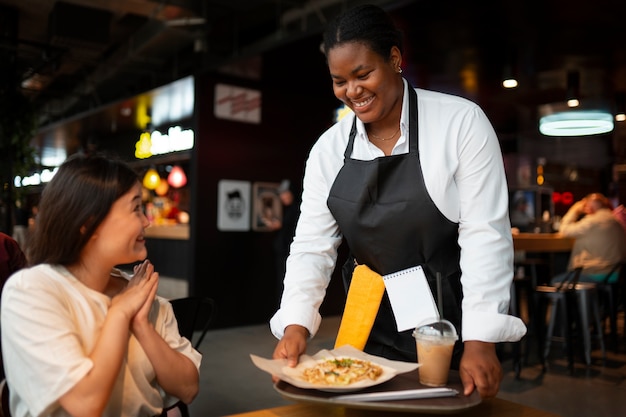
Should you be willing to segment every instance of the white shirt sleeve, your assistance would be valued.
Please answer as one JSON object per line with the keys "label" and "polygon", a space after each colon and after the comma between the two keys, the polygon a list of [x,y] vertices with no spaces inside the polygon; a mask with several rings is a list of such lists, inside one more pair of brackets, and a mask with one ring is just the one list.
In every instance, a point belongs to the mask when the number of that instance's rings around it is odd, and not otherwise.
{"label": "white shirt sleeve", "polygon": [[[446,195],[458,195],[459,210],[458,214],[461,278],[463,292],[462,309],[463,313],[462,324],[463,340],[477,340],[489,342],[516,341],[525,334],[525,326],[519,318],[508,315],[508,311],[513,274],[513,251],[511,229],[508,214],[508,189],[498,140],[486,116],[478,106],[474,106],[461,117],[457,117],[452,124],[457,133],[455,166]],[[436,203],[444,197],[437,196]],[[429,178],[434,171],[429,170]]]}

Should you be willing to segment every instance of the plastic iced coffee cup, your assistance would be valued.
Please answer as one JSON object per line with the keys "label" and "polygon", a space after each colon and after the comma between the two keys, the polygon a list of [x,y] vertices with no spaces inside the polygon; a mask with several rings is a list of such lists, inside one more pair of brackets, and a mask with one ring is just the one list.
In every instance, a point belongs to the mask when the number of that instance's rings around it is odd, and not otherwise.
{"label": "plastic iced coffee cup", "polygon": [[419,365],[419,379],[421,384],[433,387],[437,387],[447,385],[449,371],[454,344],[458,338],[457,333],[453,325],[448,321],[435,318],[432,322],[428,321],[428,324],[419,326],[414,330],[413,335],[416,340],[417,354]]}

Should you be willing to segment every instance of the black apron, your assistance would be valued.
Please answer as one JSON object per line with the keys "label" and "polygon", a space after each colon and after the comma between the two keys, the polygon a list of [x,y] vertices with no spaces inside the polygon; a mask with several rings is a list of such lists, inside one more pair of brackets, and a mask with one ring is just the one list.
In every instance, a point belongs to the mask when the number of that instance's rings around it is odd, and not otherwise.
{"label": "black apron", "polygon": [[[426,189],[422,173],[418,148],[418,130],[417,93],[409,85],[409,153],[382,157],[369,161],[356,160],[351,158],[356,132],[356,117],[353,123],[345,153],[344,165],[339,172],[331,188],[327,203],[350,249],[351,254],[343,269],[343,278],[346,291],[349,286],[355,261],[366,265],[379,274],[385,275],[418,265],[422,265],[434,297],[436,298],[436,273],[441,272],[444,303],[443,316],[457,327],[457,331],[461,334],[461,320],[460,249],[458,245],[458,224],[447,220],[432,201]],[[411,330],[398,332],[386,291],[365,349],[369,353],[395,360],[416,361],[416,345]],[[462,347],[460,339],[456,346],[452,366],[457,369]]]}

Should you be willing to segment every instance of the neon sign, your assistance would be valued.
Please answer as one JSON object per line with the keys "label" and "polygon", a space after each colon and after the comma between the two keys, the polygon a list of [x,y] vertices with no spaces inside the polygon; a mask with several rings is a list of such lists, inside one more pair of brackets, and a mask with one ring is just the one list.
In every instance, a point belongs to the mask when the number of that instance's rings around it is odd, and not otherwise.
{"label": "neon sign", "polygon": [[14,186],[17,188],[38,185],[49,182],[54,176],[58,170],[58,166],[53,169],[44,169],[40,172],[35,173],[29,176],[24,177],[16,176],[14,178]]}
{"label": "neon sign", "polygon": [[194,132],[191,128],[183,130],[179,125],[168,129],[167,134],[163,134],[159,131],[155,131],[151,133],[145,132],[141,134],[139,139],[135,145],[135,156],[139,159],[144,159],[154,155],[158,155],[193,149],[194,143]]}

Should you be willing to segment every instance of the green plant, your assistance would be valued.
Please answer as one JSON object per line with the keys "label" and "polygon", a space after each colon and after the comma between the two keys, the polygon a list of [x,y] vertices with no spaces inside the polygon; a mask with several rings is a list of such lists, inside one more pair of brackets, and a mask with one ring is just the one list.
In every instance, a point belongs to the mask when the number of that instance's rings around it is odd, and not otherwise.
{"label": "green plant", "polygon": [[37,127],[37,113],[29,99],[19,92],[9,88],[0,95],[0,183],[2,187],[0,191],[0,200],[6,204],[5,230],[11,231],[12,225],[12,215],[14,202],[21,191],[16,191],[13,184],[13,180],[16,175],[23,176],[28,175],[35,166],[35,150],[30,143],[35,134]]}

